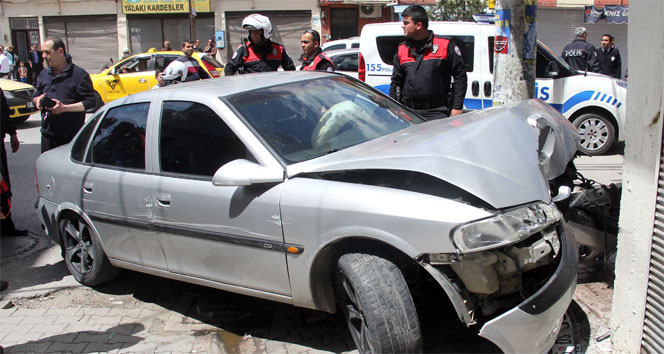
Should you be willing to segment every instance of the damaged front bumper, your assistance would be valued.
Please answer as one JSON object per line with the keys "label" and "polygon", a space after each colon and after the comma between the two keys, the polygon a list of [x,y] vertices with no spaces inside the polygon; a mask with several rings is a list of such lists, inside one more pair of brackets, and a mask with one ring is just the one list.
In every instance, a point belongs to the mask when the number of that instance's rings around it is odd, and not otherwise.
{"label": "damaged front bumper", "polygon": [[559,229],[562,246],[561,260],[556,271],[546,284],[537,292],[516,307],[502,314],[484,325],[480,331],[479,335],[490,340],[506,353],[545,353],[549,351],[555,342],[564,315],[572,299],[577,284],[577,253],[573,233],[564,222]]}
{"label": "damaged front bumper", "polygon": [[[552,347],[558,334],[563,317],[572,299],[576,286],[577,253],[575,240],[572,231],[566,223],[562,222],[556,226],[556,232],[559,236],[560,248],[557,265],[548,279],[538,290],[514,307],[487,321],[480,330],[479,335],[493,342],[505,353],[545,353]],[[448,296],[460,319],[467,326],[475,325],[478,308],[473,304],[472,297],[468,297],[468,287],[452,279],[438,268],[427,262],[419,262],[426,269],[441,286]]]}

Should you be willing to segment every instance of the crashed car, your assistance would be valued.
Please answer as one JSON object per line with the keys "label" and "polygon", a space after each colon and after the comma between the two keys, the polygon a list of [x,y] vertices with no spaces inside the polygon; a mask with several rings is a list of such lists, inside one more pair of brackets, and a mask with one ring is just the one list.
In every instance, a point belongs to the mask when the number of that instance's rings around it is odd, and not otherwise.
{"label": "crashed car", "polygon": [[91,286],[110,281],[124,268],[326,312],[344,311],[351,334],[360,352],[421,352],[423,333],[414,297],[423,282],[435,284],[437,291],[426,294],[429,302],[444,300],[450,305],[452,317],[438,320],[476,328],[478,333],[506,352],[545,352],[551,349],[576,286],[577,255],[573,235],[553,203],[549,183],[562,173],[575,152],[576,134],[573,126],[549,106],[537,100],[474,112],[450,119],[427,122],[377,90],[344,75],[321,72],[275,72],[180,84],[133,95],[109,103],[92,117],[70,144],[48,151],[37,159],[38,214],[46,234],[61,246],[67,268],[79,283]]}

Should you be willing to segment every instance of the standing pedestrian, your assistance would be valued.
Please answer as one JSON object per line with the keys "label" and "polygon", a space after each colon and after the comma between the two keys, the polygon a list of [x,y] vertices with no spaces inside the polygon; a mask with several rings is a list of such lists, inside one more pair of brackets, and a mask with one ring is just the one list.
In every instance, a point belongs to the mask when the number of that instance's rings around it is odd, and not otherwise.
{"label": "standing pedestrian", "polygon": [[128,47],[124,47],[122,52],[123,54],[119,61],[121,61],[131,56],[130,51]]}
{"label": "standing pedestrian", "polygon": [[200,40],[196,39],[194,42],[194,51],[197,52],[204,52],[203,48],[201,48]]}
{"label": "standing pedestrian", "polygon": [[10,79],[11,68],[10,63],[9,54],[4,51],[0,54],[0,78],[9,79]]}
{"label": "standing pedestrian", "polygon": [[27,230],[16,228],[12,219],[11,210],[11,196],[12,196],[7,157],[4,141],[6,134],[9,134],[12,153],[18,152],[20,145],[17,134],[16,128],[10,117],[9,105],[1,88],[0,90],[0,125],[1,135],[3,143],[0,146],[1,167],[0,174],[2,180],[0,183],[0,192],[2,199],[2,209],[0,214],[1,222],[0,234],[3,236],[22,236],[27,235]]}
{"label": "standing pedestrian", "polygon": [[94,108],[97,104],[96,97],[89,74],[83,69],[73,63],[67,53],[63,40],[57,37],[48,37],[42,44],[43,57],[49,66],[40,74],[35,91],[33,101],[38,109],[42,110],[41,145],[42,153],[59,146],[69,143],[84,123],[86,110]]}
{"label": "standing pedestrian", "polygon": [[17,71],[19,79],[17,80],[23,83],[28,83],[28,78],[29,74],[28,67],[25,66],[25,62],[19,59],[18,62],[18,67]]}
{"label": "standing pedestrian", "polygon": [[603,34],[601,38],[601,48],[597,49],[596,51],[599,63],[599,72],[619,79],[621,78],[621,69],[622,69],[620,52],[613,42],[615,38],[609,34]]}
{"label": "standing pedestrian", "polygon": [[585,27],[577,27],[575,30],[575,39],[563,49],[561,57],[567,63],[575,70],[583,71],[598,72],[599,70],[599,63],[597,59],[596,48],[591,44],[587,42],[586,43],[587,31]]}
{"label": "standing pedestrian", "polygon": [[[411,108],[426,119],[438,119],[463,114],[463,104],[467,87],[467,79],[466,68],[460,50],[453,41],[438,36],[428,29],[428,19],[426,11],[421,5],[410,5],[402,13],[402,26],[406,40],[400,44],[394,59],[394,64],[389,93],[391,97]],[[448,94],[452,88],[451,102],[448,102]],[[451,77],[455,79],[452,87]]]}
{"label": "standing pedestrian", "polygon": [[183,41],[182,50],[184,54],[169,64],[164,70],[162,74],[162,79],[167,82],[171,82],[175,81],[186,82],[204,79],[209,79],[210,75],[200,65],[196,58],[193,57],[194,47],[194,42],[188,39]]}
{"label": "standing pedestrian", "polygon": [[12,45],[8,45],[5,49],[4,54],[5,52],[5,54],[9,60],[9,66],[10,64],[9,73],[10,73],[9,78],[13,79],[18,81],[18,76],[16,71],[18,66],[17,65],[17,57],[14,52],[14,46]]}
{"label": "standing pedestrian", "polygon": [[43,58],[42,53],[39,49],[38,45],[34,42],[31,46],[31,50],[28,54],[29,59],[28,63],[31,73],[31,84],[36,85],[38,77],[43,69]]}
{"label": "standing pedestrian", "polygon": [[162,51],[173,51],[173,49],[172,49],[169,41],[164,41]]}
{"label": "standing pedestrian", "polygon": [[232,75],[236,73],[255,73],[262,72],[277,71],[280,65],[285,71],[291,71],[295,70],[295,66],[293,62],[286,52],[284,46],[269,39],[272,34],[272,26],[268,17],[258,14],[252,14],[244,18],[242,24],[242,28],[248,30],[248,42],[243,44],[239,47],[225,66],[225,75]]}
{"label": "standing pedestrian", "polygon": [[214,37],[213,39],[212,37],[208,39],[208,43],[205,48],[204,51],[205,53],[214,58],[216,58],[217,54],[217,48],[215,44]]}
{"label": "standing pedestrian", "polygon": [[331,59],[327,55],[323,53],[320,47],[320,34],[315,30],[310,30],[305,31],[301,36],[301,44],[303,51],[303,53],[300,58],[302,62],[301,70],[313,70],[334,72],[334,65]]}

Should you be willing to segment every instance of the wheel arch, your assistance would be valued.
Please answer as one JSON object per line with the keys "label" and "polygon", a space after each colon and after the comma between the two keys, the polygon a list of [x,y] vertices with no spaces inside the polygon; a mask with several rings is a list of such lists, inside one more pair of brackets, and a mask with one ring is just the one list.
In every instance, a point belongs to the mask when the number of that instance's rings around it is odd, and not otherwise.
{"label": "wheel arch", "polygon": [[584,114],[590,113],[597,114],[601,115],[608,119],[612,125],[615,131],[616,135],[616,140],[620,140],[617,138],[620,136],[621,132],[615,115],[608,110],[602,107],[598,106],[586,106],[581,108],[576,111],[570,116],[568,120],[572,123],[578,117]]}
{"label": "wheel arch", "polygon": [[56,215],[55,220],[55,231],[60,245],[63,245],[63,236],[60,231],[60,223],[64,218],[69,217],[78,217],[82,218],[93,231],[94,237],[96,237],[98,241],[104,250],[104,245],[103,241],[99,235],[98,231],[94,225],[89,217],[79,208],[74,204],[67,203],[60,206]]}

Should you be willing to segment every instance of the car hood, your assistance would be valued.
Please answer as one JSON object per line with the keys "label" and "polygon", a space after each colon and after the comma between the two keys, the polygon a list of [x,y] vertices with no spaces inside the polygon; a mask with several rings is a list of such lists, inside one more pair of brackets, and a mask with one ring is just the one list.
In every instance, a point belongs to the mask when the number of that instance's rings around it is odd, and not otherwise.
{"label": "car hood", "polygon": [[407,170],[431,175],[456,186],[476,196],[496,208],[504,208],[538,200],[549,202],[551,198],[547,181],[562,174],[575,153],[578,136],[573,126],[558,112],[540,100],[528,100],[520,103],[487,109],[451,118],[426,122],[344,150],[315,159],[288,166],[287,173],[290,178],[304,173],[351,170]]}
{"label": "car hood", "polygon": [[14,80],[0,79],[0,87],[4,91],[28,90],[31,90],[35,88],[32,85],[15,81]]}

